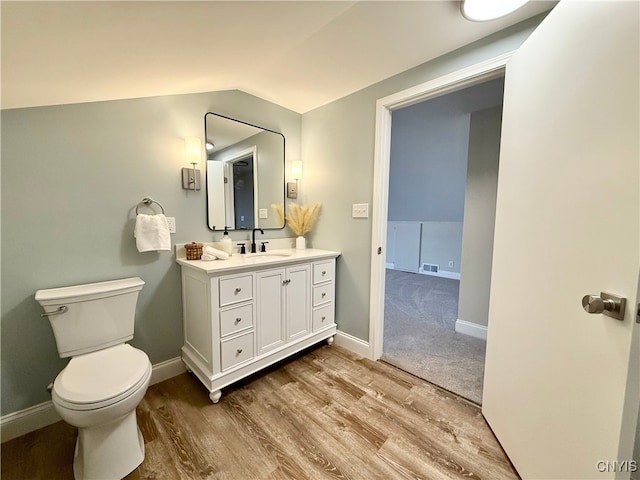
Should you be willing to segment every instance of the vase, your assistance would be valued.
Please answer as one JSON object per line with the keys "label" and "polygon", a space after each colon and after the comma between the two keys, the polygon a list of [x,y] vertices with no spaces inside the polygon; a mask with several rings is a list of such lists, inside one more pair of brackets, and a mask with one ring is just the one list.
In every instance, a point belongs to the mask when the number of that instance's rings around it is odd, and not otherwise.
{"label": "vase", "polygon": [[302,236],[297,236],[295,245],[296,244],[295,248],[301,250],[306,248],[306,239]]}

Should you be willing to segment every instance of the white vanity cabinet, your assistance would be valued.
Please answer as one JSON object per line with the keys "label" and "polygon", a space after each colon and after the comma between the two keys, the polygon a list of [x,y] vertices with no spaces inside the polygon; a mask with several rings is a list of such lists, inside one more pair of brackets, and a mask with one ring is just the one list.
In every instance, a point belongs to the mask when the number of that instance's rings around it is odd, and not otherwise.
{"label": "white vanity cabinet", "polygon": [[194,373],[207,388],[214,403],[219,402],[222,388],[318,342],[326,340],[331,344],[336,331],[334,316],[335,264],[339,253],[315,249],[297,250],[272,251],[270,255],[233,255],[229,260],[208,262],[187,260],[178,256],[177,261],[182,267],[183,317],[184,344],[182,348],[182,358],[188,369]]}

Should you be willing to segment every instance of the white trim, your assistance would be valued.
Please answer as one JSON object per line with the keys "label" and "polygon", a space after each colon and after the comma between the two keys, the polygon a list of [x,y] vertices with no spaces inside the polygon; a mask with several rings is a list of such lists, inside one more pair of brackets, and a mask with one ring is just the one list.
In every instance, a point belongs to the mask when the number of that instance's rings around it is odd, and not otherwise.
{"label": "white trim", "polygon": [[366,358],[369,358],[370,349],[369,344],[365,341],[339,330],[336,333],[334,340],[334,344]]}
{"label": "white trim", "polygon": [[395,269],[395,264],[393,263],[385,263],[385,268],[388,269]]}
{"label": "white trim", "polygon": [[[7,441],[55,423],[61,420],[51,401],[47,401],[37,405],[18,411],[0,417],[0,434],[1,442]],[[153,368],[150,381],[150,385],[156,384],[185,372],[185,367],[180,357],[177,357],[152,366]]]}
{"label": "white trim", "polygon": [[381,357],[383,350],[384,313],[385,269],[385,260],[388,210],[388,194],[392,111],[397,109],[415,104],[425,100],[458,90],[502,75],[508,61],[516,51],[512,51],[482,62],[377,100],[374,161],[374,173],[372,214],[371,273],[370,293],[369,358],[376,360]]}
{"label": "white trim", "polygon": [[184,363],[180,357],[176,357],[153,365],[152,376],[151,374],[150,385],[156,384],[186,372],[186,368]]}
{"label": "white trim", "polygon": [[425,275],[427,275],[444,278],[460,280],[460,274],[461,273],[448,271],[440,270],[437,272],[424,271],[420,270],[418,273]]}
{"label": "white trim", "polygon": [[457,319],[455,323],[455,332],[467,335],[487,341],[487,326],[477,324],[459,319]]}
{"label": "white trim", "polygon": [[60,421],[61,419],[55,410],[51,401],[49,401],[12,413],[5,415],[0,418],[0,429],[1,441],[4,442]]}

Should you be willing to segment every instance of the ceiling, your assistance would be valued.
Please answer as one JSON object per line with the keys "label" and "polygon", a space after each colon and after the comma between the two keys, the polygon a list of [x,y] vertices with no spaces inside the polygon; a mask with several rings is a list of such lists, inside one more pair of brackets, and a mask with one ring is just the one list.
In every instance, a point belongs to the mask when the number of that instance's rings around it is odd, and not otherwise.
{"label": "ceiling", "polygon": [[1,103],[3,109],[234,89],[239,89],[301,113],[318,107],[493,33],[551,8],[557,2],[532,2],[513,14],[491,22],[471,23],[461,16],[458,1],[235,1],[143,1],[105,2],[83,1],[62,2],[1,1],[1,65],[2,82]]}

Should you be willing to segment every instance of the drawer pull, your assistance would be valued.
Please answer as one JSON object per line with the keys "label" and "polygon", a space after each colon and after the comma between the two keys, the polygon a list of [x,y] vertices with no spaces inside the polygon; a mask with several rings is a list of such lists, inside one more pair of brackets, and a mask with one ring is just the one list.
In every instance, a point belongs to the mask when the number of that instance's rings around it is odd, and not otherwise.
{"label": "drawer pull", "polygon": [[323,298],[325,298],[326,294],[326,293],[323,292],[321,296]]}
{"label": "drawer pull", "polygon": [[325,321],[326,320],[326,316],[322,316],[321,319],[321,321]]}
{"label": "drawer pull", "polygon": [[241,317],[237,317],[235,320],[235,322],[236,324],[240,322],[241,322],[242,318]]}
{"label": "drawer pull", "polygon": [[239,287],[238,287],[236,288],[235,289],[235,294],[237,294],[241,292],[243,290]]}
{"label": "drawer pull", "polygon": [[322,276],[325,276],[327,272],[326,271],[322,271]]}
{"label": "drawer pull", "polygon": [[237,354],[238,355],[242,353],[244,351],[240,348],[238,348],[236,352]]}

